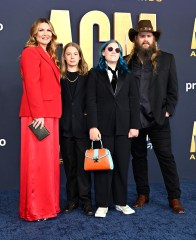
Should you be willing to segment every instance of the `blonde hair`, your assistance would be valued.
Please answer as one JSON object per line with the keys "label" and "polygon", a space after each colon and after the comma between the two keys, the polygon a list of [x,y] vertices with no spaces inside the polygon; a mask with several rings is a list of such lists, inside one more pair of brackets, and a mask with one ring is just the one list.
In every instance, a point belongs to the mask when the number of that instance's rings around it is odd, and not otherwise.
{"label": "blonde hair", "polygon": [[[153,68],[153,72],[156,72],[157,70],[158,65],[157,62],[157,58],[160,53],[160,48],[159,50],[156,40],[155,43],[156,51],[152,54],[151,59]],[[127,64],[129,64],[129,62],[130,62],[132,58],[134,53],[136,52],[135,49],[136,48],[135,43],[134,43],[131,53],[127,56],[125,60],[126,60]]]}
{"label": "blonde hair", "polygon": [[79,53],[80,59],[78,65],[78,70],[80,75],[86,75],[88,72],[88,66],[84,58],[82,51],[80,47],[77,43],[71,42],[67,44],[66,44],[63,49],[61,59],[61,77],[64,78],[67,71],[67,64],[65,60],[65,53],[67,48],[71,46],[77,49],[78,53]]}
{"label": "blonde hair", "polygon": [[43,23],[47,23],[49,26],[52,34],[52,38],[49,44],[47,45],[46,50],[50,53],[52,58],[55,62],[58,67],[60,65],[59,62],[57,54],[57,44],[56,42],[57,36],[52,25],[50,21],[44,18],[39,18],[33,23],[30,29],[30,36],[27,42],[26,43],[24,48],[31,46],[38,46],[38,43],[36,39],[36,35],[38,31],[38,28],[39,24]]}

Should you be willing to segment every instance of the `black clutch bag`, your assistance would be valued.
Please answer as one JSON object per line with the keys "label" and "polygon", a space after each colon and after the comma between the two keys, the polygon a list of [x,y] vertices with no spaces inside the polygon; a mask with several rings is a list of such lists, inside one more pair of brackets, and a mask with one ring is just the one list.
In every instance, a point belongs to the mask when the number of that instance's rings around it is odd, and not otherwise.
{"label": "black clutch bag", "polygon": [[50,135],[50,132],[46,129],[45,125],[44,127],[40,129],[40,127],[36,128],[33,126],[33,121],[29,126],[29,127],[34,134],[40,142],[42,140],[45,138],[49,135]]}

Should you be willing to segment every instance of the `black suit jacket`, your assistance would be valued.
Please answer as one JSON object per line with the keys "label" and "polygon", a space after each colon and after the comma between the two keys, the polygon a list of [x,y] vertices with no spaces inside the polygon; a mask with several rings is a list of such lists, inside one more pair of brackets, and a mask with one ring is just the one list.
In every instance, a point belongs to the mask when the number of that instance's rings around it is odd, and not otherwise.
{"label": "black suit jacket", "polygon": [[72,137],[81,138],[88,137],[87,120],[86,105],[86,101],[85,96],[86,90],[87,76],[81,76],[81,74],[78,78],[74,96],[72,97],[68,86],[68,82],[67,79],[61,79],[61,83],[62,103],[62,116],[60,120],[60,135],[62,135],[66,137]]}
{"label": "black suit jacket", "polygon": [[[158,72],[154,73],[150,83],[149,90],[149,98],[153,115],[155,119],[155,122],[161,125],[164,123],[165,117],[165,113],[168,112],[172,115],[174,112],[176,105],[178,97],[178,86],[176,70],[175,61],[174,57],[172,54],[161,51],[159,56],[157,58],[157,62],[158,66],[157,71]],[[130,61],[128,65],[130,70],[132,69],[132,61]],[[139,83],[137,83],[138,87],[139,89]]]}
{"label": "black suit jacket", "polygon": [[88,79],[87,90],[87,113],[88,125],[89,129],[93,127],[98,128],[101,134],[106,136],[117,135],[128,135],[129,129],[133,128],[138,130],[139,126],[139,100],[138,91],[136,83],[133,79],[132,74],[128,73],[123,75],[118,72],[118,77],[116,94],[114,94],[112,88],[108,75],[106,71],[101,72],[94,68],[90,71]]}

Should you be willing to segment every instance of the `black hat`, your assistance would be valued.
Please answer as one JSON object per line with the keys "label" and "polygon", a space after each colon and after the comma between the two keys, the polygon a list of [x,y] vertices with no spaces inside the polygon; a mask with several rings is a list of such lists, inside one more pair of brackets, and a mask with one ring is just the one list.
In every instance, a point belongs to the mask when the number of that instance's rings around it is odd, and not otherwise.
{"label": "black hat", "polygon": [[135,39],[135,36],[140,32],[149,32],[154,33],[152,34],[156,37],[155,38],[157,42],[159,38],[161,33],[159,30],[155,31],[154,32],[153,27],[150,20],[141,20],[138,22],[138,26],[136,30],[132,28],[130,29],[128,33],[129,37],[129,38],[133,43]]}

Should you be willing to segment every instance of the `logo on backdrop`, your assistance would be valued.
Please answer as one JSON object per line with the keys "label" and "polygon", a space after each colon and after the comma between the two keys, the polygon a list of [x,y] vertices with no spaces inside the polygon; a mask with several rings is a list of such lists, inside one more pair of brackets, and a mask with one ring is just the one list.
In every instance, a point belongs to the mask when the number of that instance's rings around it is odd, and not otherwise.
{"label": "logo on backdrop", "polygon": [[192,37],[191,48],[191,52],[190,56],[192,57],[196,57],[196,17],[194,21],[193,32]]}
{"label": "logo on backdrop", "polygon": [[0,139],[0,147],[4,147],[6,144],[6,140],[4,139]]}
{"label": "logo on backdrop", "polygon": [[164,0],[138,0],[136,1],[143,2],[162,2]]}
{"label": "logo on backdrop", "polygon": [[0,31],[4,30],[3,29],[3,25],[4,24],[0,23]]}
{"label": "logo on backdrop", "polygon": [[[192,57],[196,57],[196,19],[195,17],[193,28],[192,38],[191,45],[191,52],[190,56]],[[196,88],[196,83],[192,83],[188,82],[190,83],[186,83],[186,92],[189,92],[191,90],[195,90]]]}
{"label": "logo on backdrop", "polygon": [[[108,17],[103,11],[93,10],[86,13],[81,19],[79,25],[79,44],[83,50],[84,57],[90,69],[93,65],[93,46],[94,42],[93,37],[94,33],[93,26],[95,25],[99,26],[98,42],[103,42],[107,41],[111,38],[111,34],[110,34],[112,26]],[[116,39],[120,42],[123,49],[124,55],[126,55],[131,52],[133,45],[132,41],[127,41],[128,37],[128,32],[132,25],[132,17],[131,13],[127,12],[114,12],[113,16],[114,16],[113,26],[114,32],[112,38]],[[52,23],[56,33],[58,37],[57,42],[63,44],[63,47],[67,43],[72,41],[72,34],[71,25],[70,14],[69,10],[51,10],[50,20]],[[156,14],[150,13],[140,13],[138,19],[150,19],[155,29],[156,29]]]}
{"label": "logo on backdrop", "polygon": [[192,135],[191,143],[190,150],[190,160],[196,160],[196,121],[194,121]]}
{"label": "logo on backdrop", "polygon": [[195,90],[196,88],[196,83],[186,83],[186,92],[190,91],[191,90]]}

